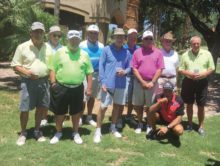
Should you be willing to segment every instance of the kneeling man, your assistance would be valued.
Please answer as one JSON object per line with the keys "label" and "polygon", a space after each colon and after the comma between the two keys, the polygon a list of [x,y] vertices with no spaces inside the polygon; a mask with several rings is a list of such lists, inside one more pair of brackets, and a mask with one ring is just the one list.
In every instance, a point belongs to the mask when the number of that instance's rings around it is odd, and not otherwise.
{"label": "kneeling man", "polygon": [[[160,135],[165,135],[169,130],[173,131],[175,135],[180,136],[183,132],[183,128],[181,124],[180,124],[182,120],[182,116],[184,115],[184,104],[181,98],[173,92],[174,88],[174,85],[170,82],[165,82],[163,86],[163,93],[156,96],[153,103],[154,103],[149,109],[148,116],[147,116],[149,124],[152,126],[152,130],[147,133],[147,140],[151,140],[155,134]],[[160,128],[158,132],[156,134],[156,124],[158,122],[162,122],[160,123],[167,125],[165,126]]]}

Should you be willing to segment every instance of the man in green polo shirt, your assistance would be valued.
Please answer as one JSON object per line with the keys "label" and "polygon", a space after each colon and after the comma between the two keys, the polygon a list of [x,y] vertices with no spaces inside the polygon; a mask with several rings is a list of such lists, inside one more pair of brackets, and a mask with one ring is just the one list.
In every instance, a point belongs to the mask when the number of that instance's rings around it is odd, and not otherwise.
{"label": "man in green polo shirt", "polygon": [[70,30],[67,35],[68,42],[68,46],[62,48],[58,50],[53,58],[49,64],[50,73],[51,89],[51,100],[50,109],[56,116],[56,129],[57,131],[55,135],[50,141],[51,145],[52,144],[58,143],[62,135],[62,126],[64,119],[65,115],[68,111],[69,107],[69,114],[72,116],[73,130],[72,136],[73,140],[76,144],[82,144],[82,140],[78,132],[78,128],[80,113],[83,109],[83,104],[84,90],[83,81],[86,75],[87,76],[88,86],[86,90],[86,95],[91,95],[92,79],[93,68],[89,57],[87,53],[79,48],[80,38],[80,33],[75,30]]}
{"label": "man in green polo shirt", "polygon": [[187,105],[187,114],[188,120],[187,131],[191,131],[192,129],[193,108],[193,104],[195,99],[198,107],[198,115],[199,127],[198,132],[201,136],[205,136],[205,133],[203,127],[203,123],[205,115],[204,108],[204,107],[206,103],[208,87],[208,83],[207,76],[211,74],[214,70],[215,68],[212,56],[210,52],[206,50],[200,48],[201,42],[201,38],[197,36],[193,36],[195,37],[192,37],[190,42],[192,49],[183,54],[181,61],[179,70],[185,77],[183,80],[182,85],[181,96],[183,100]]}

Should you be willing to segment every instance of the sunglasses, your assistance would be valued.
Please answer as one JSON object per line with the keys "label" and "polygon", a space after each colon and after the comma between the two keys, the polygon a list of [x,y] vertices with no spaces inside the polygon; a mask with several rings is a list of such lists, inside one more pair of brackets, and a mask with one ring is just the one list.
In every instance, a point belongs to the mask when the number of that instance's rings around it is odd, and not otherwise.
{"label": "sunglasses", "polygon": [[53,37],[56,38],[56,37],[60,38],[62,36],[59,34],[53,34]]}
{"label": "sunglasses", "polygon": [[144,40],[148,41],[148,40],[152,41],[154,39],[152,38],[144,38]]}

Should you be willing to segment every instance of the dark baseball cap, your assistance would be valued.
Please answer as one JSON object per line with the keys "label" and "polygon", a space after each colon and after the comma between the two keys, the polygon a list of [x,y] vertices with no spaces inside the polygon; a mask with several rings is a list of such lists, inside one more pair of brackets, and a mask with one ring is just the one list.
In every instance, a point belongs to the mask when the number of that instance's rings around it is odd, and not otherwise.
{"label": "dark baseball cap", "polygon": [[164,91],[165,89],[173,91],[174,89],[174,85],[170,82],[168,81],[164,83],[163,86]]}

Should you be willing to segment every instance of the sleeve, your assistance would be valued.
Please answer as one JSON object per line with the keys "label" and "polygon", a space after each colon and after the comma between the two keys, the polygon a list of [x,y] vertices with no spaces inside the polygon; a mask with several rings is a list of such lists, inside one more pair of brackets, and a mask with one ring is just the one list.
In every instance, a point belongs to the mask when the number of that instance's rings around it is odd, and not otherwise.
{"label": "sleeve", "polygon": [[211,70],[215,70],[215,67],[212,55],[211,54],[210,52],[209,54],[209,58],[208,67],[209,71],[211,68]]}
{"label": "sleeve", "polygon": [[176,100],[179,102],[180,105],[175,112],[176,116],[183,116],[184,114],[184,103],[182,99],[181,99],[178,95]]}
{"label": "sleeve", "polygon": [[131,61],[131,55],[129,51],[127,51],[127,55],[128,59],[127,57],[126,69],[125,70],[128,75],[131,71],[131,63],[130,65]]}
{"label": "sleeve", "polygon": [[164,64],[164,60],[162,52],[160,51],[158,58],[157,65],[157,69],[164,69],[165,68]]}
{"label": "sleeve", "polygon": [[102,86],[105,85],[106,85],[105,75],[105,71],[106,59],[106,48],[108,47],[105,47],[102,52],[100,56],[99,67],[99,76],[100,82]]}
{"label": "sleeve", "polygon": [[14,56],[12,60],[11,65],[13,67],[18,66],[22,66],[23,62],[22,64],[22,49],[20,44],[16,49]]}
{"label": "sleeve", "polygon": [[138,66],[137,52],[135,51],[132,58],[131,63],[131,68],[133,68],[138,69],[139,64]]}
{"label": "sleeve", "polygon": [[54,56],[50,56],[49,59],[50,57],[48,64],[48,69],[53,71],[57,72],[58,68],[59,57],[60,51],[58,50],[55,54]]}
{"label": "sleeve", "polygon": [[89,57],[88,53],[85,54],[86,58],[86,75],[92,74],[94,71],[91,61]]}

